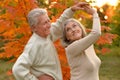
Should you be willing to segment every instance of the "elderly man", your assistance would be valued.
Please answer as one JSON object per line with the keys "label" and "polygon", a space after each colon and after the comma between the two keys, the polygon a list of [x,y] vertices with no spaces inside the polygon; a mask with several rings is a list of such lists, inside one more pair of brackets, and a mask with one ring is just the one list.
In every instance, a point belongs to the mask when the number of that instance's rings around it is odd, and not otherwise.
{"label": "elderly man", "polygon": [[88,4],[84,2],[80,2],[69,8],[65,10],[58,20],[54,23],[51,24],[46,10],[45,9],[37,8],[34,9],[29,12],[27,18],[28,16],[28,21],[30,26],[33,33],[33,34],[30,39],[26,45],[24,50],[22,54],[19,57],[14,65],[12,70],[14,75],[17,80],[63,80],[62,77],[61,68],[59,60],[56,49],[55,48],[53,44],[54,41],[58,39],[62,36],[62,27],[61,27],[63,22],[67,19],[72,17],[74,12],[77,10],[82,10],[84,5],[86,5]]}

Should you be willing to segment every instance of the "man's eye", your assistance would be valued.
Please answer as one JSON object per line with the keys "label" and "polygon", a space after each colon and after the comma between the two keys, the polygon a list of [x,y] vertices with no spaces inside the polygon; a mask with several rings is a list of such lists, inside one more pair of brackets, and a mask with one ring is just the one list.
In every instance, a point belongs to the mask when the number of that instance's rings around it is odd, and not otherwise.
{"label": "man's eye", "polygon": [[47,21],[50,22],[50,20]]}

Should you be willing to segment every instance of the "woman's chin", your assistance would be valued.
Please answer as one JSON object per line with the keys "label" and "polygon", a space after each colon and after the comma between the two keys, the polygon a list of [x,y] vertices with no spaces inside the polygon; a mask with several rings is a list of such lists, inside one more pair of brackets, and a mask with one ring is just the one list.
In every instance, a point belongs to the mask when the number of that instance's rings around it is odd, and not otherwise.
{"label": "woman's chin", "polygon": [[81,36],[77,36],[73,39],[77,40],[81,39]]}

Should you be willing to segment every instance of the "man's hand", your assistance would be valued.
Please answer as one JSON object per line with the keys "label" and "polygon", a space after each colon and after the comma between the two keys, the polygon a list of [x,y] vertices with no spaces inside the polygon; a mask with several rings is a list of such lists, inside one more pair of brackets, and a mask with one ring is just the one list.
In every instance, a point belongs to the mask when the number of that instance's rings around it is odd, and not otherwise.
{"label": "man's hand", "polygon": [[45,74],[43,76],[42,74],[39,78],[38,76],[38,80],[55,80],[49,75]]}
{"label": "man's hand", "polygon": [[84,10],[84,6],[89,5],[88,3],[84,2],[80,2],[71,7],[71,10],[74,11],[80,10]]}

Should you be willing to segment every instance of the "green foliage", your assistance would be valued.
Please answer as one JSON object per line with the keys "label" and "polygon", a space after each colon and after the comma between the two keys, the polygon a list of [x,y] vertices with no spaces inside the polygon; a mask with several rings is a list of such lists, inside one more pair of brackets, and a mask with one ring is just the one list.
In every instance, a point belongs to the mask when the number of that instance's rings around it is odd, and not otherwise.
{"label": "green foliage", "polygon": [[16,34],[15,38],[19,39],[23,37],[24,35],[22,32],[21,34],[19,33],[17,34]]}
{"label": "green foliage", "polygon": [[9,71],[11,71],[13,64],[14,63],[7,62],[3,60],[0,60],[0,80],[15,80],[15,79],[12,74],[9,73]]}
{"label": "green foliage", "polygon": [[[43,0],[45,1],[41,0],[36,0],[39,7],[40,6],[42,8],[44,8],[48,7],[49,1],[50,0]],[[48,3],[47,4],[47,2],[48,2]]]}
{"label": "green foliage", "polygon": [[4,8],[0,7],[0,15],[2,15],[6,13],[6,8]]}
{"label": "green foliage", "polygon": [[113,44],[116,46],[120,47],[120,14],[119,16],[120,12],[120,2],[114,11],[115,13],[114,14],[116,15],[114,15],[110,24],[110,26],[112,29],[112,31],[111,32],[118,35],[117,39],[114,40]]}
{"label": "green foliage", "polygon": [[18,28],[22,25],[23,21],[21,20],[14,20],[14,24],[16,28]]}
{"label": "green foliage", "polygon": [[119,70],[120,62],[120,50],[119,52],[120,48],[116,47],[113,48],[112,47],[110,52],[103,55],[99,54],[99,56],[102,62],[100,69],[100,80],[119,80],[120,78],[119,73],[120,75],[120,68]]}
{"label": "green foliage", "polygon": [[0,47],[3,47],[4,46],[4,42],[2,41],[0,41]]}
{"label": "green foliage", "polygon": [[13,0],[9,2],[8,6],[12,6],[13,7],[17,6],[17,3]]}
{"label": "green foliage", "polygon": [[59,3],[68,7],[69,7],[74,4],[74,0],[59,0],[59,2],[57,3]]}

